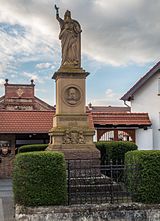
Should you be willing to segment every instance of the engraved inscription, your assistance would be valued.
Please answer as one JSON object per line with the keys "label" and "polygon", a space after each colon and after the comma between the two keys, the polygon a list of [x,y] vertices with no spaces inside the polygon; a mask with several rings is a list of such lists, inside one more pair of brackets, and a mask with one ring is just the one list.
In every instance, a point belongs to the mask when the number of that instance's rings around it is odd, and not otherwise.
{"label": "engraved inscription", "polygon": [[76,122],[69,122],[68,125],[69,126],[73,127],[78,126],[78,123]]}
{"label": "engraved inscription", "polygon": [[86,117],[59,117],[59,120],[62,121],[86,121]]}

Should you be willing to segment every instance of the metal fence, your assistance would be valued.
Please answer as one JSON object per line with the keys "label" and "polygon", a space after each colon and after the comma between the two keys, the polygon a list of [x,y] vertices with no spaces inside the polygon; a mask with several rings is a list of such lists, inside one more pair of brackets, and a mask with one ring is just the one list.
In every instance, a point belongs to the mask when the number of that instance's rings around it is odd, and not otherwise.
{"label": "metal fence", "polygon": [[[139,180],[138,172],[140,168],[136,165],[113,165],[112,160],[109,165],[100,165],[100,161],[88,160],[68,160],[67,162],[68,184],[68,205],[75,204],[83,204],[88,203],[86,204],[115,203],[127,203],[132,202],[138,186]],[[130,184],[130,175],[132,175],[132,183],[133,181],[133,173],[134,175],[134,183]]]}

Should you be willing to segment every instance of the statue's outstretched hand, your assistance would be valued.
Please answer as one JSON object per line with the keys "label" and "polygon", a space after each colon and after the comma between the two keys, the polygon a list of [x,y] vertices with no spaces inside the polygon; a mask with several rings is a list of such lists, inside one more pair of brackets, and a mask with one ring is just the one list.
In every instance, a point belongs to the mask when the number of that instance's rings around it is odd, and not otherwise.
{"label": "statue's outstretched hand", "polygon": [[59,15],[59,11],[58,13],[59,7],[56,6],[56,4],[54,5],[56,12],[56,14]]}

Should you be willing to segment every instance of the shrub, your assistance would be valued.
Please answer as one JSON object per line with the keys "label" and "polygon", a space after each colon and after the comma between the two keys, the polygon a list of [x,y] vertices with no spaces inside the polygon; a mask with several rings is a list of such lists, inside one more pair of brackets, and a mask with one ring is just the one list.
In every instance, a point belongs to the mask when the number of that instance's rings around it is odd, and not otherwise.
{"label": "shrub", "polygon": [[65,204],[67,198],[66,175],[65,161],[62,153],[45,151],[43,152],[38,152],[22,153],[17,155],[14,162],[13,175],[13,187],[14,197],[15,203],[27,206],[39,206],[56,205],[60,205]]}
{"label": "shrub", "polygon": [[37,151],[43,151],[47,148],[48,144],[32,144],[28,145],[24,145],[22,146],[18,149],[18,153],[30,152]]}
{"label": "shrub", "polygon": [[[134,196],[134,200],[139,202],[146,203],[160,203],[160,151],[156,150],[144,151],[146,150],[142,151],[133,151],[126,153],[125,160],[126,165],[129,164],[138,164],[140,168],[140,170],[133,172],[135,173],[128,172],[128,186],[130,190],[136,190],[135,195]],[[136,189],[135,188],[135,181],[136,183]],[[138,176],[138,181],[137,179]]]}
{"label": "shrub", "polygon": [[113,162],[113,164],[120,163],[124,163],[125,153],[132,150],[136,150],[138,148],[136,144],[132,142],[122,141],[98,141],[100,142],[96,142],[96,147],[100,150],[101,156],[101,163],[104,164],[109,164],[111,159]]}

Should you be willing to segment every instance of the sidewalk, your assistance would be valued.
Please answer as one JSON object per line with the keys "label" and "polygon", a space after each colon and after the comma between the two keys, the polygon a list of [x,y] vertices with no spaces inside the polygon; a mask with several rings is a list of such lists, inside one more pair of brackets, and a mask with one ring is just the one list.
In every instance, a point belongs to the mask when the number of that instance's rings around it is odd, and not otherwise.
{"label": "sidewalk", "polygon": [[12,180],[10,179],[0,179],[0,221],[14,221],[14,206],[13,199],[12,184]]}

